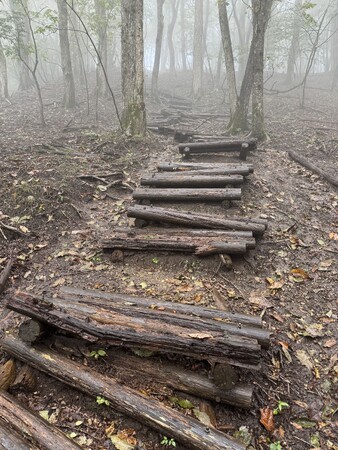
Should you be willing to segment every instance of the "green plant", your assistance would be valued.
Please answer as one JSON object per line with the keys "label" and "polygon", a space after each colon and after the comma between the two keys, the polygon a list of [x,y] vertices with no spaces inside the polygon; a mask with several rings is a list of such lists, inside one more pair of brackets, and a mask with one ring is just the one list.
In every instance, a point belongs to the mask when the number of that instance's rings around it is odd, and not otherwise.
{"label": "green plant", "polygon": [[102,349],[97,349],[99,350],[95,350],[91,351],[90,356],[91,357],[92,357],[97,360],[98,359],[100,358],[98,357],[103,357],[107,355],[105,351]]}
{"label": "green plant", "polygon": [[281,444],[278,440],[277,442],[273,443],[270,444],[269,449],[270,450],[282,450]]}
{"label": "green plant", "polygon": [[283,411],[284,409],[289,408],[289,404],[287,403],[282,401],[278,401],[277,407],[273,410],[273,414],[276,415],[277,415]]}
{"label": "green plant", "polygon": [[161,445],[172,446],[172,447],[176,447],[176,443],[174,439],[173,438],[169,438],[165,436],[164,436],[161,442]]}
{"label": "green plant", "polygon": [[103,405],[103,404],[107,406],[111,405],[110,404],[109,400],[105,399],[104,397],[98,396],[97,395],[96,400],[97,404],[99,405]]}

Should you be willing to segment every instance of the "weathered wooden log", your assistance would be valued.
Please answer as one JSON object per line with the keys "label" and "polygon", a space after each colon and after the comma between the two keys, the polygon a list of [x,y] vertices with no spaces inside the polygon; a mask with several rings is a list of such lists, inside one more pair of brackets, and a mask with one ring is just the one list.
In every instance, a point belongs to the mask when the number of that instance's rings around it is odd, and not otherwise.
{"label": "weathered wooden log", "polygon": [[[232,334],[256,340],[264,347],[269,347],[270,343],[270,333],[263,329],[239,323],[231,323],[229,319],[225,320],[218,317],[208,318],[198,317],[194,314],[186,314],[166,309],[163,307],[157,307],[154,303],[142,305],[141,303],[131,303],[133,297],[128,297],[129,301],[122,302],[115,296],[116,301],[103,301],[102,298],[91,296],[87,294],[85,297],[80,295],[66,295],[67,303],[75,304],[102,307],[106,309],[141,318],[146,320],[150,317],[154,320],[163,321],[166,323],[200,331],[206,333],[210,330],[225,334]],[[58,298],[57,302],[63,301]]]}
{"label": "weathered wooden log", "polygon": [[253,164],[245,163],[226,163],[228,164],[220,163],[205,163],[183,162],[165,162],[157,164],[158,171],[170,172],[175,171],[181,172],[188,171],[219,171],[223,174],[237,174],[241,175],[246,176],[253,172]]}
{"label": "weathered wooden log", "polygon": [[8,429],[8,426],[0,420],[0,450],[32,450],[32,446],[26,441],[18,434],[13,431]]}
{"label": "weathered wooden log", "polygon": [[193,153],[203,153],[207,150],[218,151],[228,151],[241,150],[243,144],[247,144],[250,149],[255,149],[257,146],[257,140],[252,139],[248,140],[236,140],[208,142],[183,143],[178,146],[181,154],[187,147]]}
{"label": "weathered wooden log", "polygon": [[143,205],[135,205],[130,207],[129,206],[127,213],[128,217],[132,217],[145,220],[145,221],[170,223],[182,226],[201,228],[222,230],[223,229],[243,231],[251,231],[255,235],[259,235],[263,234],[266,228],[265,224],[256,222],[256,219],[252,218],[243,219],[235,217],[231,218],[197,213],[188,211],[183,211],[172,209],[168,209]]}
{"label": "weathered wooden log", "polygon": [[198,189],[136,189],[133,193],[133,199],[138,200],[172,201],[184,201],[188,202],[201,201],[207,201],[222,202],[226,200],[241,200],[241,189],[234,188],[214,189],[206,189],[200,188]]}
{"label": "weathered wooden log", "polygon": [[172,252],[191,253],[197,256],[207,256],[224,253],[229,254],[242,254],[246,253],[248,249],[245,238],[242,240],[225,240],[214,238],[191,238],[187,240],[184,236],[171,237],[161,236],[126,236],[116,235],[112,238],[108,239],[103,239],[100,243],[101,248],[105,250],[114,250],[118,249],[123,250],[148,251],[155,252]]}
{"label": "weathered wooden log", "polygon": [[243,176],[239,175],[197,175],[193,172],[177,173],[173,172],[152,174],[152,175],[141,178],[140,183],[143,186],[148,186],[164,188],[164,187],[183,188],[210,188],[225,187],[229,185],[237,186],[243,184]]}
{"label": "weathered wooden log", "polygon": [[108,400],[114,409],[143,423],[163,434],[171,437],[193,450],[245,450],[244,446],[234,441],[226,435],[212,428],[206,432],[204,427],[201,423],[170,408],[164,406],[157,401],[143,395],[138,392],[119,383],[113,378],[101,374],[53,352],[46,348],[41,350],[31,348],[20,341],[10,336],[6,336],[2,342],[3,348],[9,353],[38,369],[50,375],[74,388],[94,397],[103,396]]}
{"label": "weathered wooden log", "polygon": [[148,375],[160,383],[170,387],[177,391],[188,393],[195,396],[231,405],[242,408],[248,408],[251,406],[253,391],[252,386],[241,384],[227,390],[217,387],[213,381],[205,376],[193,371],[184,369],[178,365],[167,362],[162,359],[142,358],[134,356],[115,348],[108,355],[110,365],[118,369],[134,371]]}
{"label": "weathered wooden log", "polygon": [[41,338],[44,334],[46,332],[46,328],[41,322],[35,321],[31,319],[28,319],[20,324],[18,334],[20,339],[24,341],[24,342],[31,343],[35,342]]}
{"label": "weathered wooden log", "polygon": [[262,328],[262,320],[260,316],[256,316],[231,312],[218,309],[209,308],[166,301],[159,301],[158,299],[132,296],[118,293],[111,293],[94,290],[85,290],[70,286],[62,286],[60,290],[63,297],[84,297],[91,301],[94,299],[106,300],[116,303],[120,303],[131,308],[146,308],[155,309],[158,311],[165,311],[182,314],[190,316],[216,320],[235,324],[239,330],[245,326]]}
{"label": "weathered wooden log", "polygon": [[[9,429],[13,429],[19,434],[24,436],[32,445],[36,444],[42,448],[48,450],[79,450],[80,448],[76,443],[67,438],[67,436],[55,427],[17,402],[15,398],[4,392],[0,392],[0,419]],[[22,344],[28,353],[30,349],[23,344]],[[8,337],[9,341],[14,338]]]}
{"label": "weathered wooden log", "polygon": [[11,272],[14,262],[14,258],[11,256],[8,261],[6,265],[0,274],[0,294],[4,291],[8,280],[10,276]]}
{"label": "weathered wooden log", "polygon": [[165,238],[175,239],[179,238],[184,241],[197,240],[202,239],[202,244],[208,244],[209,240],[213,242],[222,242],[224,241],[229,242],[234,241],[245,242],[248,249],[253,249],[257,245],[254,237],[252,231],[240,231],[220,230],[210,229],[168,228],[164,229],[154,228],[140,229],[136,227],[115,227],[112,231],[112,238],[119,237],[123,238],[127,237],[134,238],[158,239]]}
{"label": "weathered wooden log", "polygon": [[0,366],[0,390],[7,391],[12,383],[14,382],[16,375],[16,367],[15,363],[13,359],[10,359],[5,363]]}
{"label": "weathered wooden log", "polygon": [[31,367],[27,365],[23,365],[20,369],[15,379],[10,387],[12,393],[17,391],[21,391],[26,393],[28,392],[32,392],[35,390],[37,381],[35,373]]}
{"label": "weathered wooden log", "polygon": [[197,358],[220,362],[228,362],[237,366],[255,369],[259,369],[260,359],[260,346],[255,339],[251,339],[229,333],[210,330],[201,332],[201,325],[194,327],[193,319],[189,328],[183,326],[171,324],[162,319],[153,311],[149,310],[141,315],[131,314],[128,306],[124,311],[94,304],[73,301],[57,298],[42,299],[25,293],[18,293],[10,298],[7,307],[18,312],[50,324],[88,340],[102,340],[113,345],[124,345],[130,347],[143,347],[154,351],[178,353]]}
{"label": "weathered wooden log", "polygon": [[288,150],[288,153],[291,159],[292,159],[307,169],[315,173],[323,178],[331,184],[336,187],[338,187],[338,178],[334,176],[331,175],[322,169],[318,167],[319,166],[311,162],[307,159],[301,155],[291,150]]}

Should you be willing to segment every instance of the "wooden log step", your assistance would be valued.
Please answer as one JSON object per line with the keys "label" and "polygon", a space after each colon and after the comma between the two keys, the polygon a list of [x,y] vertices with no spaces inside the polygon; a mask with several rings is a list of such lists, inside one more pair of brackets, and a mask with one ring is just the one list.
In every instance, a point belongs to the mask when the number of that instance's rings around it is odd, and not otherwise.
{"label": "wooden log step", "polygon": [[225,334],[232,334],[251,339],[257,340],[259,344],[266,348],[270,346],[270,333],[260,328],[239,323],[230,323],[229,319],[223,320],[217,317],[217,312],[215,311],[214,317],[210,318],[200,316],[198,317],[192,314],[180,313],[179,311],[162,308],[153,303],[152,304],[143,306],[136,302],[131,304],[133,298],[129,296],[129,300],[123,302],[116,300],[116,296],[114,297],[115,301],[108,300],[104,301],[100,297],[88,296],[88,291],[86,296],[68,295],[63,295],[59,302],[61,302],[63,297],[66,297],[68,302],[74,304],[94,306],[100,307],[103,306],[110,311],[120,312],[124,314],[147,319],[150,317],[154,320],[164,321],[173,325],[198,330],[202,332],[207,332],[210,330]]}
{"label": "wooden log step", "polygon": [[93,397],[102,396],[110,402],[110,406],[117,411],[130,417],[152,428],[160,433],[173,438],[184,445],[193,450],[245,450],[245,446],[236,442],[223,433],[211,427],[207,434],[204,425],[192,418],[163,405],[159,402],[117,382],[114,378],[106,376],[54,352],[44,347],[40,349],[34,349],[11,336],[6,336],[2,341],[3,349],[17,358],[82,392]]}
{"label": "wooden log step", "polygon": [[115,348],[108,353],[108,360],[110,365],[117,369],[128,370],[132,372],[136,370],[154,379],[165,386],[169,386],[175,390],[193,395],[202,398],[235,406],[241,408],[250,408],[252,400],[253,391],[253,387],[245,384],[238,384],[230,389],[226,390],[219,387],[209,378],[194,371],[184,369],[176,364],[170,363],[162,359],[142,358],[128,354],[124,351]]}
{"label": "wooden log step", "polygon": [[145,186],[159,187],[161,188],[165,187],[182,188],[211,188],[226,187],[230,185],[237,186],[243,184],[244,179],[242,175],[218,175],[196,174],[193,172],[177,173],[173,172],[163,173],[157,173],[141,178],[140,185]]}
{"label": "wooden log step", "polygon": [[183,143],[178,145],[180,153],[184,152],[185,148],[189,148],[192,153],[196,153],[205,152],[206,150],[219,151],[228,151],[241,150],[243,144],[247,144],[249,149],[255,149],[257,146],[257,140],[253,139],[248,140],[228,140],[209,142],[205,142]]}
{"label": "wooden log step", "polygon": [[218,254],[245,254],[248,248],[245,240],[230,241],[201,238],[192,240],[191,237],[188,241],[185,237],[177,236],[179,237],[154,236],[156,237],[138,236],[122,236],[117,235],[109,239],[103,239],[100,243],[101,248],[108,250],[135,250],[157,252],[157,251],[191,253],[200,256],[208,256]]}
{"label": "wooden log step", "polygon": [[235,324],[239,329],[245,326],[262,327],[262,318],[258,316],[230,312],[208,307],[190,305],[166,301],[159,301],[158,299],[132,296],[118,293],[111,293],[94,290],[85,290],[70,286],[62,286],[60,290],[63,297],[84,297],[91,300],[96,299],[107,300],[116,303],[120,303],[131,308],[145,308],[156,309],[159,311],[165,311],[183,314],[190,316],[197,317],[206,318]]}
{"label": "wooden log step", "polygon": [[220,202],[227,200],[241,200],[241,189],[234,188],[214,189],[205,189],[201,188],[197,189],[153,189],[141,188],[135,190],[133,193],[133,199],[138,200],[174,201],[201,202],[209,201]]}
{"label": "wooden log step", "polygon": [[188,211],[183,211],[172,209],[167,209],[158,207],[142,205],[134,205],[128,208],[127,216],[151,222],[161,222],[174,224],[182,226],[211,229],[222,229],[243,231],[247,231],[251,232],[255,235],[259,235],[263,234],[267,226],[267,221],[261,222],[254,218],[239,218],[235,217],[229,218],[218,216],[196,213]]}
{"label": "wooden log step", "polygon": [[[48,450],[79,450],[81,447],[74,442],[68,439],[66,435],[46,421],[20,404],[16,399],[7,393],[0,391],[0,421],[6,424],[6,429],[12,429],[21,435],[30,442],[31,445],[37,445],[41,448]],[[29,352],[29,348],[22,344],[26,348]]]}
{"label": "wooden log step", "polygon": [[256,369],[260,369],[260,346],[256,340],[229,333],[210,330],[207,332],[201,331],[201,324],[195,327],[192,319],[190,328],[178,325],[171,324],[160,318],[155,311],[148,310],[146,314],[139,315],[131,314],[128,306],[123,310],[109,308],[104,305],[100,305],[74,301],[58,298],[41,298],[25,293],[19,292],[8,300],[7,308],[44,322],[80,337],[94,342],[100,340],[112,345],[124,345],[128,347],[142,347],[155,351],[181,354],[199,359],[205,359],[217,362],[224,362],[241,367]]}
{"label": "wooden log step", "polygon": [[245,176],[249,175],[249,173],[253,173],[253,164],[245,163],[237,164],[239,163],[204,163],[182,162],[164,162],[157,165],[157,169],[160,171],[170,172],[173,171],[190,171],[194,170],[201,171],[219,171],[223,174],[237,174]]}
{"label": "wooden log step", "polygon": [[184,240],[188,240],[192,238],[197,239],[207,239],[220,241],[245,241],[249,249],[255,248],[256,242],[251,231],[240,231],[208,229],[170,228],[162,229],[149,227],[146,229],[140,229],[136,227],[115,227],[112,233],[114,233],[106,239],[117,236],[140,237],[144,237],[150,239],[158,237],[169,237],[174,239],[177,238],[183,238]]}

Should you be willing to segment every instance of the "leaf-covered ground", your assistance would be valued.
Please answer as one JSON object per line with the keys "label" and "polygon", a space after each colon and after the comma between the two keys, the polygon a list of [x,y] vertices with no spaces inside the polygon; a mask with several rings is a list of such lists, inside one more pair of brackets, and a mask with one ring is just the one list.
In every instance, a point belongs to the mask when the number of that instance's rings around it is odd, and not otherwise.
{"label": "leaf-covered ground", "polygon": [[[8,289],[0,298],[3,307],[12,289],[55,294],[64,285],[149,296],[153,298],[213,306],[215,289],[225,298],[229,310],[262,315],[266,328],[272,332],[272,347],[264,352],[261,373],[240,372],[240,379],[255,386],[254,403],[248,412],[215,403],[207,414],[219,429],[236,436],[257,449],[337,449],[338,436],[337,267],[338,240],[337,217],[338,195],[334,187],[289,159],[287,149],[293,149],[333,175],[337,172],[338,112],[338,96],[330,91],[311,89],[306,108],[300,110],[296,92],[283,96],[266,96],[267,124],[270,140],[249,156],[255,170],[246,183],[242,200],[226,213],[265,217],[269,220],[269,229],[255,248],[243,258],[234,258],[232,270],[218,272],[219,260],[215,257],[200,259],[191,256],[145,253],[127,253],[121,259],[102,254],[97,242],[117,224],[132,225],[133,221],[125,216],[126,208],[131,202],[131,192],[143,174],[154,169],[158,161],[180,159],[173,139],[149,134],[145,140],[129,140],[111,132],[112,102],[101,101],[99,108],[100,122],[95,122],[95,113],[87,117],[82,104],[72,113],[61,110],[58,96],[61,90],[47,89],[45,93],[48,127],[44,130],[37,125],[37,111],[33,93],[13,97],[12,104],[2,103],[0,110],[1,135],[0,139],[1,171],[0,200],[0,267],[4,267],[11,252],[16,259]],[[95,400],[39,373],[37,386],[34,392],[16,394],[25,404],[62,429],[85,448],[100,449],[119,448],[121,440],[136,448],[151,449],[171,448],[170,440],[119,414],[103,402]],[[113,350],[84,346],[79,352],[63,349],[66,353],[100,371],[114,375],[124,383],[188,415],[194,415],[192,407],[199,408],[198,400],[186,396],[182,397],[138,374],[112,369],[109,362],[114,356]],[[225,118],[185,119],[185,128],[209,135],[222,130]],[[2,308],[0,319],[1,330],[16,328],[22,318]],[[220,92],[212,91],[204,111],[223,112]],[[220,205],[207,205],[208,211],[220,214],[222,210]],[[194,364],[195,370],[208,373],[206,364]],[[188,206],[198,211],[205,211],[205,205]],[[217,155],[215,161],[232,160],[227,156]],[[185,95],[188,88],[181,88],[174,93]],[[155,105],[149,105],[149,115],[155,112]],[[192,361],[182,360],[182,364],[191,367]],[[2,352],[0,362],[8,358]],[[19,232],[9,231],[12,226]]]}

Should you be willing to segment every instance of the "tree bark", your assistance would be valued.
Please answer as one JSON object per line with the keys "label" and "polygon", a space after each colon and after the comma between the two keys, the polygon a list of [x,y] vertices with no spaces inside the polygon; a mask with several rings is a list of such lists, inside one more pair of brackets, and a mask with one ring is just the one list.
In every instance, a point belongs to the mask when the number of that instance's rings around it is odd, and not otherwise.
{"label": "tree bark", "polygon": [[188,202],[197,201],[201,202],[209,201],[222,202],[226,200],[241,200],[241,189],[234,188],[214,189],[205,189],[201,188],[197,189],[155,189],[139,188],[134,191],[132,195],[134,200],[172,201],[184,201]]}
{"label": "tree bark", "polygon": [[146,177],[141,178],[140,183],[141,186],[163,187],[185,188],[184,187],[190,188],[195,187],[226,187],[230,185],[237,186],[243,184],[243,177],[240,175],[206,175],[197,175],[193,172],[189,173],[180,173],[171,172],[167,173],[156,173]]}
{"label": "tree bark", "polygon": [[252,0],[253,20],[253,39],[254,44],[253,57],[253,78],[252,101],[252,117],[251,136],[260,140],[266,140],[266,135],[264,117],[264,97],[263,93],[264,83],[264,53],[265,35],[267,27],[271,14],[272,5],[274,0]]}
{"label": "tree bark", "polygon": [[107,91],[105,78],[103,72],[103,67],[107,72],[107,33],[108,29],[107,6],[106,2],[103,0],[95,0],[95,10],[97,18],[97,30],[98,44],[97,48],[100,55],[101,61],[103,66],[98,62],[96,67],[97,85],[97,90],[98,96],[103,96]]}
{"label": "tree bark", "polygon": [[73,74],[71,57],[70,50],[68,31],[68,15],[67,4],[62,0],[57,0],[58,13],[59,19],[59,37],[61,56],[61,62],[63,77],[64,85],[64,89],[63,104],[65,108],[70,109],[74,108],[76,106],[75,95],[75,86]]}
{"label": "tree bark", "polygon": [[[67,436],[59,430],[37,415],[27,409],[15,400],[16,399],[7,393],[0,391],[0,418],[1,422],[6,424],[9,429],[13,429],[18,433],[23,435],[29,441],[31,445],[38,445],[47,450],[79,450],[80,448],[76,443],[67,438]],[[21,345],[25,348],[25,343]],[[26,351],[29,351],[28,346]],[[9,340],[14,338],[8,338]]]}
{"label": "tree bark", "polygon": [[155,51],[154,65],[153,67],[151,89],[152,97],[158,101],[158,82],[160,63],[162,45],[163,37],[164,21],[163,8],[164,0],[157,0],[157,31]]}
{"label": "tree bark", "polygon": [[219,19],[225,62],[227,78],[227,85],[229,98],[230,110],[230,117],[232,117],[236,109],[237,105],[238,98],[236,84],[236,79],[234,61],[232,45],[231,37],[228,18],[227,5],[227,0],[218,0]]}
{"label": "tree bark", "polygon": [[300,9],[302,5],[302,0],[295,0],[294,12],[294,16],[292,30],[292,35],[287,64],[286,83],[289,84],[293,81],[294,77],[294,72],[296,61],[300,51],[299,41],[300,37],[301,25]]}
{"label": "tree bark", "polygon": [[195,0],[195,10],[193,48],[193,94],[195,99],[199,99],[202,94],[203,72],[203,0]]}
{"label": "tree bark", "polygon": [[203,425],[195,420],[176,411],[164,406],[158,402],[137,392],[117,382],[114,378],[105,376],[53,352],[45,348],[41,350],[30,348],[12,337],[7,336],[2,343],[5,350],[20,359],[78,390],[95,397],[103,395],[114,409],[147,425],[161,433],[172,437],[193,450],[245,450],[244,446],[234,441],[224,434],[212,428],[207,434]]}
{"label": "tree bark", "polygon": [[173,34],[177,18],[178,12],[178,1],[180,0],[170,0],[171,12],[171,20],[168,26],[167,31],[167,41],[169,52],[169,70],[172,75],[175,71],[175,50],[173,42]]}
{"label": "tree bark", "polygon": [[8,83],[8,79],[7,64],[6,57],[4,53],[1,41],[0,39],[0,98],[9,99]]}
{"label": "tree bark", "polygon": [[255,222],[256,219],[231,217],[228,218],[219,216],[202,214],[185,211],[181,211],[173,209],[167,209],[156,207],[152,207],[140,205],[135,205],[128,208],[127,216],[148,221],[171,223],[182,226],[220,230],[223,229],[253,232],[254,235],[259,235],[263,234],[266,228],[266,223]]}
{"label": "tree bark", "polygon": [[122,96],[123,104],[122,123],[125,131],[132,136],[144,136],[146,131],[146,116],[144,100],[144,81],[143,60],[144,56],[143,43],[143,0],[122,0],[121,13],[122,24],[121,37],[121,50],[122,54],[121,63],[122,87]]}
{"label": "tree bark", "polygon": [[186,37],[185,33],[186,29],[185,16],[185,2],[184,0],[180,0],[180,20],[181,40],[181,55],[182,69],[185,73],[187,70],[186,49]]}
{"label": "tree bark", "polygon": [[0,420],[0,450],[32,450],[30,443],[24,440],[20,435],[13,431],[9,432],[8,427],[5,423]]}

